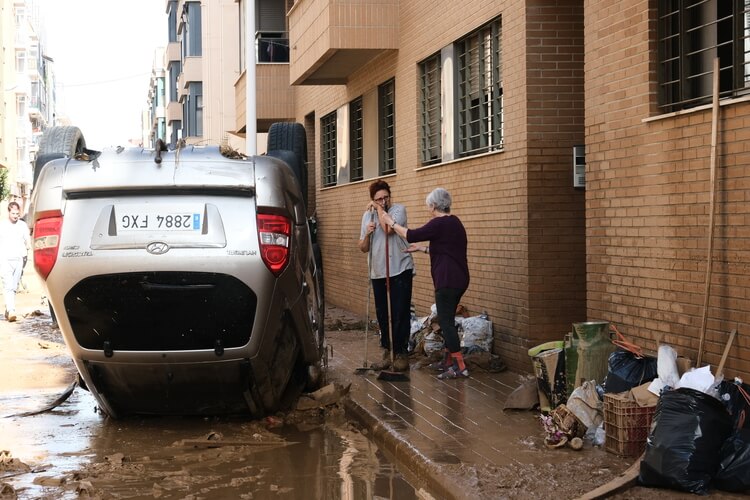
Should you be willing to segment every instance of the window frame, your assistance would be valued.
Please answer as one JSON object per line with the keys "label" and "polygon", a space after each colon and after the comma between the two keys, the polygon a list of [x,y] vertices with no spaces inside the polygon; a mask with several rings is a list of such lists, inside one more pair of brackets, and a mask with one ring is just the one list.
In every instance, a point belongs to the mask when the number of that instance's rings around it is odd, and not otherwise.
{"label": "window frame", "polygon": [[183,6],[183,12],[181,17],[182,29],[181,37],[182,53],[183,59],[187,57],[202,57],[202,22],[201,3],[198,1],[187,1]]}
{"label": "window frame", "polygon": [[363,98],[360,96],[349,103],[349,150],[350,182],[364,180],[364,162],[363,105]]}
{"label": "window frame", "polygon": [[713,95],[713,60],[719,56],[719,91],[721,97],[733,97],[750,94],[750,0],[659,0],[657,7],[657,31],[658,107],[661,112],[674,112],[710,103]]}
{"label": "window frame", "polygon": [[322,187],[328,187],[337,185],[337,111],[335,110],[320,118],[320,140]]}
{"label": "window frame", "polygon": [[503,147],[504,133],[501,40],[502,31],[501,18],[497,17],[455,43],[456,57],[456,124],[456,156],[461,158],[498,150]]}
{"label": "window frame", "polygon": [[378,110],[379,132],[379,175],[388,175],[396,173],[396,120],[395,113],[396,107],[395,82],[395,78],[391,78],[378,86]]}
{"label": "window frame", "polygon": [[442,105],[441,101],[442,81],[442,54],[438,52],[419,63],[420,87],[420,159],[423,166],[435,164],[442,161]]}

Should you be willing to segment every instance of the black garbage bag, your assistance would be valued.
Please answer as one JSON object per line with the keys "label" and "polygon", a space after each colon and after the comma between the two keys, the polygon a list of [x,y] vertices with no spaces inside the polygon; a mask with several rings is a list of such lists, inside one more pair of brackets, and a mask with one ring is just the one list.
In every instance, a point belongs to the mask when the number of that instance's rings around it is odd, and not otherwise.
{"label": "black garbage bag", "polygon": [[747,428],[738,430],[727,439],[721,449],[720,454],[720,463],[718,472],[714,480],[714,486],[718,489],[731,492],[750,492],[750,428]]}
{"label": "black garbage bag", "polygon": [[750,395],[750,385],[740,382],[739,380],[733,381],[724,380],[719,384],[718,391],[722,398],[724,403],[733,419],[733,428],[737,429],[744,428],[750,429],[750,400],[747,395]]}
{"label": "black garbage bag", "polygon": [[660,487],[700,494],[706,493],[719,467],[719,451],[732,432],[732,424],[730,415],[718,400],[702,392],[687,388],[682,388],[663,392],[656,407],[644,457],[640,465],[639,484],[652,487]]}
{"label": "black garbage bag", "polygon": [[629,351],[619,350],[610,354],[608,361],[608,372],[604,386],[606,393],[618,393],[630,390],[630,389],[651,381],[658,376],[657,365],[657,358],[646,356],[639,358]]}

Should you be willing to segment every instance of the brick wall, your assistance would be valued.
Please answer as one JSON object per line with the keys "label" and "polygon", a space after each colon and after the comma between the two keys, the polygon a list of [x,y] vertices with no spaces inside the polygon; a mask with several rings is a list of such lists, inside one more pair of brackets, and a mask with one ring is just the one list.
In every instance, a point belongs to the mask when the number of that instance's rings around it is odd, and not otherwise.
{"label": "brick wall", "polygon": [[[297,120],[315,115],[315,137],[319,136],[319,118],[394,76],[396,85],[396,174],[384,178],[392,187],[393,201],[407,205],[410,227],[422,226],[428,218],[424,197],[438,185],[448,189],[454,197],[453,213],[462,219],[468,232],[471,284],[462,302],[472,314],[488,313],[494,324],[495,350],[515,371],[531,370],[527,349],[541,342],[562,339],[573,321],[585,321],[584,194],[572,188],[572,145],[583,143],[582,8],[579,2],[523,2],[470,0],[462,2],[424,0],[399,3],[399,51],[386,53],[351,76],[345,86],[296,86]],[[423,168],[419,167],[418,130],[418,62],[498,16],[502,16],[502,36],[505,142],[503,151]],[[367,186],[374,179],[321,189],[320,153],[318,143],[308,153],[314,165],[315,198],[320,227],[319,236],[323,251],[327,301],[364,315],[368,287],[366,257],[357,248],[360,218],[368,200]],[[418,254],[413,301],[420,316],[428,314],[434,298],[427,255]]]}
{"label": "brick wall", "polygon": [[[706,294],[709,223],[711,131],[712,113],[710,106],[674,115],[657,115],[655,85],[655,12],[649,10],[650,1],[586,1],[586,109],[585,120],[587,161],[586,215],[588,316],[614,322],[626,336],[652,351],[658,339],[674,347],[682,354],[695,360],[699,348]],[[717,366],[730,330],[736,327],[739,332],[726,364],[726,376],[750,376],[746,333],[750,319],[750,287],[748,231],[750,171],[747,148],[749,103],[738,100],[722,105],[719,136],[714,251],[703,358],[703,364]]]}

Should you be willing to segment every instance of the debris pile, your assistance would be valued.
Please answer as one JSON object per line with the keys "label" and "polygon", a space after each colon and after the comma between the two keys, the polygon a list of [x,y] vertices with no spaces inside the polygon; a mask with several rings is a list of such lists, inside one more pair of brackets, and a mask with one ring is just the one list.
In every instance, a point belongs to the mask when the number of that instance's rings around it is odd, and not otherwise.
{"label": "debris pile", "polygon": [[[723,380],[723,365],[735,332],[730,335],[723,357],[714,374],[709,365],[693,368],[690,360],[682,357],[669,345],[659,345],[657,356],[646,355],[639,346],[630,342],[612,325],[602,322],[576,323],[564,341],[546,343],[529,350],[536,379],[540,419],[548,448],[560,448],[579,438],[621,456],[640,457],[633,469],[640,485],[703,494],[713,488],[733,492],[750,492],[750,418],[750,387],[737,378],[732,381]],[[516,390],[529,393],[528,380]],[[600,339],[607,339],[610,345],[605,345]],[[616,335],[610,341],[610,331]]]}
{"label": "debris pile", "polygon": [[[492,354],[493,336],[493,325],[486,313],[471,316],[468,311],[463,305],[458,305],[454,319],[457,327],[465,362],[470,366],[483,369],[490,372],[501,372],[508,369],[499,356]],[[432,304],[430,315],[421,318],[417,317],[412,307],[411,331],[409,346],[410,353],[416,355],[422,355],[427,358],[420,362],[419,366],[425,366],[442,358],[445,346],[440,326],[437,319],[436,305]]]}

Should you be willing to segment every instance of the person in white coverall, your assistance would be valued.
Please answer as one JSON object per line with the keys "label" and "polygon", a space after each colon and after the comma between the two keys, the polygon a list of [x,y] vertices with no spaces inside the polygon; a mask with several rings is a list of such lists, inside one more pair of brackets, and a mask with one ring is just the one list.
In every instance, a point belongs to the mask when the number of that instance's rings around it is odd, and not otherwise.
{"label": "person in white coverall", "polygon": [[5,319],[10,322],[16,321],[15,300],[16,293],[22,274],[24,260],[27,256],[30,245],[30,232],[26,223],[20,219],[20,205],[16,202],[9,202],[8,207],[8,218],[0,221],[0,276],[2,277],[5,306]]}

